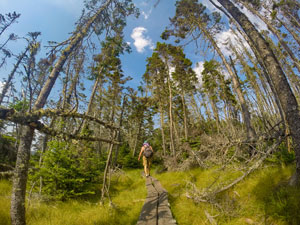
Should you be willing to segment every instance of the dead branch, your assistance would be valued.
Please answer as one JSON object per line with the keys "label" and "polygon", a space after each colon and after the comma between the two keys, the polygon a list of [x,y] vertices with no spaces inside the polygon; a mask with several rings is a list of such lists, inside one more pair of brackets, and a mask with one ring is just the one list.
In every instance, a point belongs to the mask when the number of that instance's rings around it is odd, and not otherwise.
{"label": "dead branch", "polygon": [[37,121],[43,117],[49,117],[58,116],[64,118],[79,118],[89,120],[97,123],[106,127],[107,128],[115,130],[120,129],[108,123],[102,121],[97,118],[87,115],[74,112],[65,112],[60,110],[48,109],[42,109],[31,112],[30,113],[18,112],[13,109],[0,108],[0,119],[6,120],[24,125],[28,125],[32,122],[36,122]]}
{"label": "dead branch", "polygon": [[2,178],[7,179],[13,176],[14,172],[12,171],[7,171],[5,172],[0,172],[0,178],[1,178],[4,179]]}
{"label": "dead branch", "polygon": [[60,136],[61,138],[68,139],[84,140],[89,141],[99,141],[113,144],[118,145],[121,143],[116,141],[115,141],[88,135],[72,134],[62,131],[58,131],[54,129],[49,127],[38,121],[34,122],[29,123],[31,124],[26,124],[28,125],[35,129],[40,131],[41,132],[47,134],[51,136]]}
{"label": "dead branch", "polygon": [[211,216],[205,209],[204,212],[207,218],[210,223],[210,224],[215,225],[217,225],[217,223],[214,218],[215,217],[217,216]]}
{"label": "dead branch", "polygon": [[13,166],[6,164],[0,163],[0,169],[3,170],[12,170],[15,168]]}
{"label": "dead branch", "polygon": [[231,188],[241,181],[246,177],[260,166],[263,162],[279,145],[283,141],[285,137],[280,137],[278,141],[268,148],[268,149],[263,156],[254,163],[244,174],[226,186],[214,191],[202,193],[201,195],[200,191],[193,184],[189,183],[189,185],[191,185],[193,189],[193,195],[187,194],[187,198],[191,198],[196,202],[211,202],[211,200],[214,196]]}

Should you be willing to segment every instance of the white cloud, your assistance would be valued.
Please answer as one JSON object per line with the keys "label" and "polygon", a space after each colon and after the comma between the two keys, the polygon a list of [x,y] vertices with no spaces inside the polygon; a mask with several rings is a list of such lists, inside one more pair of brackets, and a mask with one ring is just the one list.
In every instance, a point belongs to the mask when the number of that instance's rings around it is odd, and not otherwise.
{"label": "white cloud", "polygon": [[[265,30],[269,30],[268,29],[265,23],[256,16],[251,13],[246,7],[241,7],[241,5],[239,4],[235,4],[239,10],[243,12],[254,25],[259,31]],[[259,13],[261,13],[260,11]]]}
{"label": "white cloud", "polygon": [[230,40],[231,42],[235,47],[238,46],[238,43],[236,39],[234,34],[229,30],[226,31],[224,31],[217,34],[216,37],[218,47],[220,48],[222,53],[226,56],[232,55],[232,53],[229,48],[228,50],[228,44]]}
{"label": "white cloud", "polygon": [[197,63],[196,64],[196,65],[193,69],[195,72],[197,76],[199,82],[199,86],[201,87],[203,82],[202,79],[202,74],[204,67],[204,63],[205,62],[201,61]]}
{"label": "white cloud", "polygon": [[138,52],[140,53],[144,52],[145,48],[148,47],[151,49],[154,49],[154,46],[152,42],[151,38],[148,37],[143,34],[147,32],[147,29],[143,27],[137,27],[135,28],[134,28],[131,34],[132,39],[134,39],[134,43],[133,43],[135,47],[136,47]]}
{"label": "white cloud", "polygon": [[144,11],[141,12],[141,13],[144,17],[145,20],[147,20],[151,14],[152,12],[152,7],[150,10],[146,12]]}
{"label": "white cloud", "polygon": [[[215,11],[219,11],[221,14],[222,12],[218,10],[217,10],[215,6],[208,0],[202,0],[203,5],[205,5],[209,11],[213,12]],[[215,4],[221,7],[222,7],[220,3],[218,1],[214,1]]]}

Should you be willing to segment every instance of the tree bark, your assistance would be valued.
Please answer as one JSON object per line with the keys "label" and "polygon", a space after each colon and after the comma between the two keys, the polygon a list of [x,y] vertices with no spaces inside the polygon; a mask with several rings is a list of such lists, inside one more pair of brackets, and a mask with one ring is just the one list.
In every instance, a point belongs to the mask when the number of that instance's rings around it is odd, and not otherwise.
{"label": "tree bark", "polygon": [[11,205],[11,223],[14,225],[26,225],[25,214],[25,202],[26,188],[28,172],[31,145],[33,138],[34,130],[28,126],[22,126],[21,129],[20,141],[17,158],[16,165],[14,173],[12,190]]}

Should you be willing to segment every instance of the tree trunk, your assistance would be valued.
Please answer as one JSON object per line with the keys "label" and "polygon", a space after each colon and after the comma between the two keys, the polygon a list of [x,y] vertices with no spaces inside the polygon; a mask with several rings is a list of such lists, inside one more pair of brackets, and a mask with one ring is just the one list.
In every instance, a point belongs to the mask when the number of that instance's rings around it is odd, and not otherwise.
{"label": "tree trunk", "polygon": [[[22,133],[18,150],[17,158],[16,167],[13,183],[11,205],[11,219],[12,225],[26,225],[25,214],[25,200],[27,177],[30,155],[30,151],[32,140],[33,140],[34,130],[28,126],[24,126]],[[63,50],[61,55],[54,67],[41,91],[34,105],[33,110],[37,110],[43,108],[55,82],[58,76],[62,69],[64,64],[68,57],[88,33],[91,26],[98,17],[111,1],[112,0],[107,0],[107,2],[98,10],[94,16],[90,18],[80,31],[74,34],[69,45]]]}
{"label": "tree trunk", "polygon": [[276,28],[264,17],[257,11],[247,4],[248,3],[243,2],[243,5],[252,13],[258,17],[266,24],[268,28],[277,38],[279,42],[288,54],[294,63],[298,71],[300,72],[300,65],[299,61],[287,44],[282,38],[280,34]]}
{"label": "tree trunk", "polygon": [[238,98],[241,105],[241,110],[243,118],[243,122],[244,122],[247,128],[251,128],[248,130],[249,132],[247,135],[251,138],[255,136],[254,130],[252,128],[250,121],[251,118],[249,110],[242,91],[236,76],[237,76],[227,61],[224,55],[211,35],[203,26],[200,22],[199,27],[204,33],[206,37],[207,37],[222,60],[229,74],[232,79],[234,88]]}
{"label": "tree trunk", "polygon": [[261,91],[258,85],[258,83],[255,76],[252,71],[250,67],[247,63],[242,55],[237,51],[235,47],[231,44],[231,46],[230,46],[240,63],[243,67],[243,69],[245,72],[246,76],[250,83],[255,93],[256,99],[258,103],[258,107],[261,113],[262,112],[264,111],[262,98],[263,96]]}
{"label": "tree trunk", "polygon": [[169,69],[166,71],[168,71],[168,75],[167,79],[169,92],[169,122],[170,138],[170,142],[171,152],[174,158],[176,156],[175,151],[174,141],[173,132],[173,119],[172,100],[173,100],[172,93],[171,84],[169,74]]}
{"label": "tree trunk", "polygon": [[[102,203],[104,200],[105,193],[106,191],[109,196],[108,190],[109,191],[107,188],[106,179],[109,169],[111,163],[113,147],[114,145],[112,142],[109,146],[109,150],[108,154],[105,168],[103,178],[103,184],[101,194],[101,198],[100,202]],[[114,140],[116,135],[116,131],[115,130],[112,136],[112,141]]]}
{"label": "tree trunk", "polygon": [[17,62],[14,66],[13,70],[11,72],[8,76],[7,80],[4,85],[2,89],[1,95],[0,96],[0,106],[2,103],[4,98],[11,83],[12,78],[13,80],[14,75],[20,64],[25,56],[27,51],[28,51],[29,47],[27,47],[25,51],[18,57],[18,61]]}
{"label": "tree trunk", "polygon": [[277,17],[277,19],[285,28],[293,37],[295,41],[296,41],[299,46],[300,46],[300,39],[299,34],[298,36],[296,32],[294,32],[294,31],[289,25],[285,23]]}
{"label": "tree trunk", "polygon": [[81,71],[84,60],[84,57],[82,57],[79,61],[77,65],[76,64],[75,74],[72,78],[71,83],[69,89],[66,94],[66,98],[64,99],[63,108],[65,108],[66,103],[68,108],[69,106],[70,108],[72,94],[75,92],[76,88],[76,87],[78,83],[80,72]]}
{"label": "tree trunk", "polygon": [[[274,93],[274,99],[278,108],[279,112],[281,116],[282,120],[284,120],[284,117],[282,107],[280,104],[278,97],[278,95],[275,91],[273,83],[271,81],[268,73],[262,58],[255,48],[254,43],[250,41],[249,37],[246,35],[244,31],[240,29],[240,26],[235,19],[232,18],[226,11],[226,10],[221,7],[217,5],[211,0],[209,0],[212,4],[226,15],[236,27],[239,32],[250,46],[252,50],[256,56],[259,64],[261,65],[263,72],[264,76],[267,80],[273,93]],[[265,84],[264,85],[264,80],[262,74],[259,73],[260,71],[256,65],[256,63],[253,63],[255,67],[256,70],[260,76],[260,77],[262,84],[263,87],[266,93],[268,93],[268,90]]]}
{"label": "tree trunk", "polygon": [[28,172],[31,145],[33,138],[34,130],[28,126],[22,126],[21,128],[20,143],[18,149],[16,165],[14,173],[12,189],[11,206],[11,223],[14,225],[26,225],[25,214],[25,202],[26,188]]}
{"label": "tree trunk", "polygon": [[208,106],[207,99],[206,100],[206,95],[202,95],[203,105],[205,109],[205,113],[207,117],[208,120],[211,120],[212,118],[211,112]]}
{"label": "tree trunk", "polygon": [[295,97],[290,87],[286,77],[275,56],[273,52],[270,48],[268,44],[262,36],[256,29],[254,26],[244,14],[228,0],[217,0],[221,5],[227,9],[227,10],[240,25],[248,36],[263,60],[267,70],[274,85],[275,90],[278,94],[279,100],[283,109],[291,134],[293,140],[296,157],[296,172],[294,178],[294,184],[298,183],[300,178],[300,117],[298,109],[298,105]]}
{"label": "tree trunk", "polygon": [[[241,103],[240,101],[242,112],[249,112],[244,114],[243,115],[243,119],[246,126],[247,134],[247,138],[250,139],[255,137],[255,132],[251,125],[251,121],[250,114],[248,108],[248,107],[244,98],[242,98],[243,100]],[[237,73],[237,72],[234,65],[232,58],[230,56],[231,65],[234,71],[235,81],[236,79],[237,84],[236,84],[239,89],[240,90],[241,90],[240,83]]]}
{"label": "tree trunk", "polygon": [[[123,124],[123,117],[125,109],[127,99],[126,101],[126,95],[124,95],[123,100],[123,102],[120,115],[119,126],[119,130],[117,132],[117,136],[116,138],[118,142],[121,142],[122,137],[121,136],[121,128]],[[119,151],[119,149],[120,145],[117,145],[115,155],[114,161],[113,165],[116,166],[117,164],[118,157]]]}
{"label": "tree trunk", "polygon": [[[100,76],[98,76],[95,81],[94,84],[93,88],[89,101],[87,111],[86,110],[85,114],[88,115],[91,113],[92,109],[92,107],[94,99],[96,93],[100,78],[98,77]],[[84,120],[82,125],[81,132],[85,130],[87,125],[86,122],[86,120]]]}
{"label": "tree trunk", "polygon": [[138,123],[138,129],[136,137],[134,142],[134,146],[132,156],[134,157],[136,153],[138,140],[140,136],[141,129],[143,122],[143,117],[141,117]]}
{"label": "tree trunk", "polygon": [[184,91],[182,91],[181,96],[183,110],[184,122],[184,133],[186,141],[188,138],[188,128],[187,123],[188,125],[187,118],[186,105],[185,100],[185,96],[184,98],[185,94]]}
{"label": "tree trunk", "polygon": [[161,129],[160,127],[162,137],[162,141],[163,153],[165,157],[166,155],[166,145],[165,141],[164,126],[164,115],[163,111],[162,102],[159,103],[160,107],[159,106],[160,110],[160,125]]}

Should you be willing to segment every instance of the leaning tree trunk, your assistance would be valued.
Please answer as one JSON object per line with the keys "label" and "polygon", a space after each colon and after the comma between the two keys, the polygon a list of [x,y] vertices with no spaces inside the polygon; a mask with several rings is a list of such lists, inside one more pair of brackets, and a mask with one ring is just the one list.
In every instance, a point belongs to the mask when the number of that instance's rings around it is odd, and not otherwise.
{"label": "leaning tree trunk", "polygon": [[[244,31],[240,29],[240,26],[235,19],[234,19],[227,13],[225,9],[215,4],[213,0],[209,0],[214,6],[225,14],[231,21],[236,27],[239,32],[243,37],[249,45],[254,53],[257,57],[258,62],[261,66],[266,79],[267,79],[268,82],[270,87],[274,94],[274,99],[278,108],[279,112],[281,116],[282,120],[284,120],[284,116],[282,111],[283,111],[278,98],[278,94],[275,91],[274,86],[270,79],[269,75],[262,59],[254,46],[254,43],[251,42],[249,38],[245,33]],[[262,80],[262,85],[266,92],[266,94],[268,90],[264,84],[263,78],[261,75],[260,70],[255,66],[257,65],[253,63],[255,67],[256,70],[260,76],[261,82]]]}
{"label": "leaning tree trunk", "polygon": [[293,52],[281,36],[281,35],[277,29],[263,16],[256,10],[253,8],[247,3],[243,3],[243,4],[248,10],[259,18],[266,24],[268,28],[277,38],[282,47],[283,47],[290,57],[294,63],[298,71],[300,72],[300,65],[299,61]]}
{"label": "leaning tree trunk", "polygon": [[[92,111],[92,107],[94,100],[98,85],[100,80],[100,76],[98,76],[95,81],[93,87],[91,95],[89,101],[87,111],[85,113],[86,115],[90,115]],[[82,132],[86,129],[87,125],[87,124],[86,120],[84,120],[81,128],[81,132]]]}
{"label": "leaning tree trunk", "polygon": [[[101,196],[100,203],[103,203],[105,195],[106,192],[108,197],[109,197],[109,190],[107,186],[107,174],[108,174],[111,163],[112,158],[112,154],[114,145],[113,143],[110,143],[108,151],[108,155],[107,157],[106,164],[103,177],[103,183],[101,192]],[[112,135],[112,141],[115,140],[115,136],[118,134],[116,133],[121,131],[120,130],[118,131],[114,131]]]}
{"label": "leaning tree trunk", "polygon": [[[11,204],[11,221],[12,225],[26,225],[25,214],[25,199],[27,178],[30,154],[31,145],[34,133],[34,129],[28,126],[23,126],[18,151],[15,171],[14,173],[12,193]],[[37,99],[34,105],[33,110],[38,110],[43,108],[55,82],[66,61],[68,57],[83,39],[87,35],[90,28],[95,21],[112,0],[107,0],[107,2],[98,10],[94,16],[89,19],[79,32],[75,33],[71,40],[70,44],[63,50],[61,55],[50,74]]]}
{"label": "leaning tree trunk", "polygon": [[276,17],[277,19],[285,28],[293,37],[295,41],[296,41],[299,46],[300,46],[300,38],[298,34],[297,36],[297,34],[290,25],[285,23],[285,22],[281,20],[277,17]]}
{"label": "leaning tree trunk", "polygon": [[283,109],[286,119],[290,129],[291,136],[293,140],[296,157],[296,172],[293,178],[293,184],[298,183],[300,178],[300,118],[297,101],[292,91],[285,75],[279,63],[272,50],[266,41],[249,20],[233,3],[228,0],[217,0],[233,17],[240,25],[248,36],[255,47],[260,56],[255,56],[262,58],[266,68],[274,85],[275,90],[278,94],[279,100]]}
{"label": "leaning tree trunk", "polygon": [[[245,122],[247,133],[247,138],[250,139],[254,137],[255,136],[255,132],[253,128],[252,127],[250,121],[251,123],[250,113],[247,113],[243,115],[243,120],[248,122]],[[232,65],[231,65],[234,72],[234,76],[236,81],[236,85],[241,91],[241,85],[239,80],[238,75],[236,70],[232,59],[230,55],[230,60]],[[242,112],[249,112],[248,106],[247,106],[246,102],[241,102],[241,106]]]}
{"label": "leaning tree trunk", "polygon": [[17,70],[22,61],[26,54],[29,49],[29,47],[27,47],[23,53],[18,57],[18,61],[17,62],[14,66],[13,70],[11,72],[8,76],[7,80],[4,85],[2,89],[2,91],[0,95],[0,105],[1,105],[6,94],[8,90],[15,73]]}
{"label": "leaning tree trunk", "polygon": [[242,66],[245,73],[246,77],[249,81],[251,86],[254,91],[257,102],[258,107],[260,111],[260,112],[264,112],[263,103],[263,99],[262,101],[263,96],[260,88],[257,81],[256,77],[248,64],[245,60],[243,56],[239,53],[235,47],[231,44],[230,46],[233,52],[236,56]]}
{"label": "leaning tree trunk", "polygon": [[251,118],[249,110],[245,99],[242,91],[239,84],[235,73],[227,61],[224,55],[214,39],[207,29],[202,25],[204,24],[198,23],[199,27],[204,33],[206,37],[210,42],[217,53],[220,57],[224,64],[233,82],[233,86],[238,98],[241,105],[241,110],[243,118],[243,120],[247,128],[247,135],[251,138],[255,137],[255,133],[254,130],[251,125]]}

